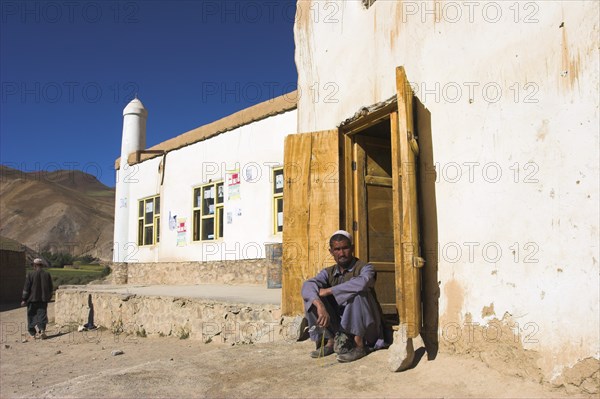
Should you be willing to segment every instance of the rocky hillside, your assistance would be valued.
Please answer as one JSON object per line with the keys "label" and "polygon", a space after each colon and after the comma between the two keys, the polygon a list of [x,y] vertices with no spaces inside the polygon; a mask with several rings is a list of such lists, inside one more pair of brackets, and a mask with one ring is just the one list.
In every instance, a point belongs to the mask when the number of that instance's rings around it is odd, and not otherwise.
{"label": "rocky hillside", "polygon": [[53,252],[68,252],[74,255],[90,254],[103,260],[110,260],[112,256],[112,245],[114,218],[114,189],[104,185],[93,176],[80,171],[62,170],[51,172],[37,172],[27,173],[0,165],[0,235],[13,239],[38,252],[49,250]]}

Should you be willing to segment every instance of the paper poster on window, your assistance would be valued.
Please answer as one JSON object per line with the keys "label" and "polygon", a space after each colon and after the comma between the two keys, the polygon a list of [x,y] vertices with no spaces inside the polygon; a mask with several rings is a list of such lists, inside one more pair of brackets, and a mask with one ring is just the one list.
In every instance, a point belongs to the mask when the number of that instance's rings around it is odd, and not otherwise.
{"label": "paper poster on window", "polygon": [[277,215],[277,226],[283,226],[283,212],[278,212]]}
{"label": "paper poster on window", "polygon": [[177,218],[177,245],[178,247],[185,246],[186,244],[186,235],[187,229],[186,222],[186,218]]}
{"label": "paper poster on window", "polygon": [[240,193],[240,182],[241,184],[240,178],[239,169],[234,169],[236,170],[228,171],[227,175],[228,195],[228,200],[237,200],[241,198]]}
{"label": "paper poster on window", "polygon": [[283,188],[284,181],[283,180],[283,175],[281,174],[277,174],[275,177],[275,188],[278,190]]}
{"label": "paper poster on window", "polygon": [[148,213],[152,213],[153,211],[153,201],[149,201],[147,202],[146,203],[145,212]]}

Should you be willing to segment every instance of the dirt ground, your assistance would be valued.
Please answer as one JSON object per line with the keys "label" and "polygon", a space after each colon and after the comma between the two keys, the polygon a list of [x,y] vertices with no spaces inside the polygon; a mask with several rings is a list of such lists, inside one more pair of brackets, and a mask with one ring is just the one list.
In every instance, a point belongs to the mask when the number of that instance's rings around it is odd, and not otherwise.
{"label": "dirt ground", "polygon": [[[431,362],[424,355],[415,368],[401,373],[393,373],[387,370],[387,354],[385,350],[375,352],[357,362],[343,364],[336,361],[334,356],[313,360],[307,355],[314,346],[309,342],[283,342],[234,346],[168,337],[158,338],[115,335],[108,331],[74,332],[61,331],[51,323],[48,328],[49,339],[21,342],[27,336],[25,307],[0,311],[2,331],[0,354],[0,397],[5,398],[27,397],[40,398],[144,398],[258,397],[262,398],[281,397],[473,397],[547,398],[568,397],[566,391],[505,374],[490,368],[476,359],[441,353]],[[50,304],[49,315],[52,323],[55,308]],[[113,355],[113,351],[123,351],[118,355]]]}

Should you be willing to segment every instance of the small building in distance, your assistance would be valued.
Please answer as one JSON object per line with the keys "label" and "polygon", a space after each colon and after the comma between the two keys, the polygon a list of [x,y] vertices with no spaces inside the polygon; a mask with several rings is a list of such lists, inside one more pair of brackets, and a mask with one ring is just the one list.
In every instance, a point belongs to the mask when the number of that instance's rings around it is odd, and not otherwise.
{"label": "small building in distance", "polygon": [[23,245],[13,240],[4,237],[0,237],[0,303],[16,303],[20,302],[26,275],[26,252]]}

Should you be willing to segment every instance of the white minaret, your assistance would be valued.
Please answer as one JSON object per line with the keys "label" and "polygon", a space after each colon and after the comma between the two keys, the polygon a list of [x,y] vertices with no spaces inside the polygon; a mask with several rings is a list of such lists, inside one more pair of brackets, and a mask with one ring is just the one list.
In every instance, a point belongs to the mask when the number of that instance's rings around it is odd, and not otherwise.
{"label": "white minaret", "polygon": [[135,236],[129,236],[130,224],[132,219],[129,214],[130,210],[137,212],[137,206],[130,197],[129,185],[134,184],[135,175],[133,168],[128,165],[128,154],[145,149],[146,143],[146,122],[148,113],[140,100],[136,97],[123,109],[123,123],[122,142],[120,160],[120,167],[116,171],[115,217],[114,226],[113,262],[126,262],[136,250],[137,246],[137,241]]}

